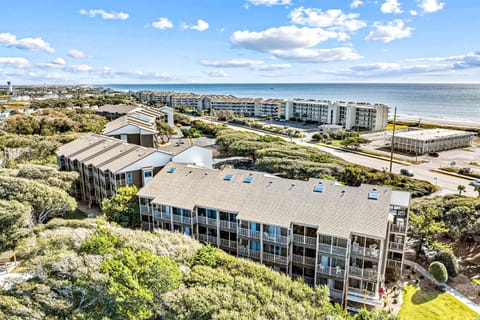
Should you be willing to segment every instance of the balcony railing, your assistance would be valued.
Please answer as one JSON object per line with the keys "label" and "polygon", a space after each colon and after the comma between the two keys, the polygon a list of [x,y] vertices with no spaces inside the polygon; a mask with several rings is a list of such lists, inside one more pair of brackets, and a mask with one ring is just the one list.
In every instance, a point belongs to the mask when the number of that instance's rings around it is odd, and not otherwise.
{"label": "balcony railing", "polygon": [[391,242],[389,244],[389,249],[399,251],[403,251],[404,247],[404,244],[403,243]]}
{"label": "balcony railing", "polygon": [[362,268],[351,266],[350,265],[349,272],[350,274],[356,276],[368,279],[373,279],[377,277],[377,270],[376,270],[372,268]]}
{"label": "balcony railing", "polygon": [[341,290],[331,288],[330,290],[329,288],[330,295],[331,297],[336,298],[342,299],[343,297],[343,291]]}
{"label": "balcony railing", "polygon": [[155,209],[153,211],[153,215],[155,220],[161,220],[169,222],[171,221],[171,214],[168,214],[168,216],[165,212],[161,212]]}
{"label": "balcony railing", "polygon": [[221,247],[232,248],[237,248],[237,242],[235,240],[221,239],[220,240],[220,245]]}
{"label": "balcony railing", "polygon": [[242,256],[251,258],[260,259],[260,251],[251,250],[246,247],[242,246],[239,246],[237,251],[239,256]]}
{"label": "balcony railing", "polygon": [[401,233],[405,233],[406,229],[406,227],[401,225],[392,224],[390,229],[392,232]]}
{"label": "balcony railing", "polygon": [[237,226],[237,224],[236,222],[232,222],[223,220],[220,220],[220,227],[226,229],[232,230],[236,230]]}
{"label": "balcony railing", "polygon": [[346,248],[334,246],[332,246],[325,244],[320,243],[319,245],[318,243],[318,251],[320,252],[333,254],[342,256],[346,256]]}
{"label": "balcony railing", "polygon": [[314,266],[315,264],[315,258],[303,256],[304,255],[298,255],[294,254],[293,257],[293,262],[300,263],[308,265],[310,265]]}
{"label": "balcony railing", "polygon": [[288,243],[288,238],[287,236],[277,235],[266,232],[264,232],[263,235],[263,240],[266,241],[273,242],[285,245],[289,244]]}
{"label": "balcony railing", "polygon": [[390,268],[396,269],[400,269],[401,267],[402,262],[398,260],[388,259],[387,260],[387,267]]}
{"label": "balcony railing", "polygon": [[316,238],[307,236],[294,234],[293,236],[293,240],[295,243],[307,245],[312,247],[316,247]]}
{"label": "balcony railing", "polygon": [[186,217],[174,214],[173,217],[173,221],[179,223],[191,225],[192,223],[192,218],[190,217]]}
{"label": "balcony railing", "polygon": [[271,253],[264,252],[263,255],[263,261],[267,261],[279,264],[287,264],[288,262],[288,261],[287,257],[273,254]]}
{"label": "balcony railing", "polygon": [[379,258],[379,249],[373,248],[374,247],[369,247],[369,248],[352,245],[352,253],[354,254],[377,259]]}
{"label": "balcony railing", "polygon": [[335,276],[341,278],[343,278],[345,274],[345,270],[338,266],[339,267],[334,267],[324,266],[320,264],[318,264],[317,267],[317,272],[321,274]]}
{"label": "balcony railing", "polygon": [[197,218],[197,222],[200,224],[210,225],[212,226],[216,226],[217,224],[217,223],[216,219],[212,218],[210,218],[203,216],[198,216]]}
{"label": "balcony railing", "polygon": [[149,206],[147,205],[140,205],[140,213],[144,214],[149,213],[150,209],[149,211]]}
{"label": "balcony railing", "polygon": [[260,238],[260,232],[258,231],[254,231],[243,228],[240,228],[240,235],[244,237],[248,237],[258,239]]}
{"label": "balcony railing", "polygon": [[115,180],[115,184],[117,188],[122,186],[126,185],[126,180],[124,179],[117,179],[119,180]]}
{"label": "balcony railing", "polygon": [[363,296],[363,297],[367,296],[365,297],[375,298],[375,293],[364,289],[349,287],[348,290],[349,295],[351,293],[352,293]]}

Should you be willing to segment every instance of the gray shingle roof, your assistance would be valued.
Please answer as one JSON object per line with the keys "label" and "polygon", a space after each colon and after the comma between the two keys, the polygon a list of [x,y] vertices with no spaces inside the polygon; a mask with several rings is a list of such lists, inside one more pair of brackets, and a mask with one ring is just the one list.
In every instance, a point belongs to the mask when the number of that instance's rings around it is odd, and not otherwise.
{"label": "gray shingle roof", "polygon": [[[350,187],[336,184],[332,181],[316,179],[305,181],[278,178],[264,173],[230,169],[214,170],[175,163],[170,163],[155,176],[152,181],[139,191],[139,196],[150,197],[156,203],[191,209],[195,206],[201,206],[238,212],[238,219],[289,227],[292,222],[318,226],[321,233],[347,238],[353,232],[384,238],[387,231],[389,206],[392,192],[390,188],[370,185],[363,185],[359,187]],[[321,181],[323,185],[323,192],[313,192],[314,187]],[[368,200],[368,192],[377,192],[378,200]],[[226,174],[233,174],[231,181],[223,180]],[[175,173],[167,173],[170,167],[176,167]],[[252,177],[250,184],[243,181],[246,177]]]}

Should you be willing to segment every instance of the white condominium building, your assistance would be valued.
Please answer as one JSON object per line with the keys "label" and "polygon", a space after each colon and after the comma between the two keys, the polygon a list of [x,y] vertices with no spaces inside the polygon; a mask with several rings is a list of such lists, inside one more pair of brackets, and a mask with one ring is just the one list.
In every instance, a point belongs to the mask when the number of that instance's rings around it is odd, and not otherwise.
{"label": "white condominium building", "polygon": [[161,170],[150,183],[139,191],[140,211],[143,228],[151,230],[162,229],[184,233],[206,243],[214,245],[232,254],[259,262],[295,278],[302,277],[310,286],[325,285],[329,287],[331,299],[340,302],[348,300],[348,306],[359,307],[366,305],[382,306],[381,290],[387,279],[396,277],[402,270],[410,201],[410,193],[391,189],[383,186],[365,185],[358,187],[343,186],[329,180],[311,179],[307,181],[284,179],[258,172],[231,169],[217,170],[171,163]]}

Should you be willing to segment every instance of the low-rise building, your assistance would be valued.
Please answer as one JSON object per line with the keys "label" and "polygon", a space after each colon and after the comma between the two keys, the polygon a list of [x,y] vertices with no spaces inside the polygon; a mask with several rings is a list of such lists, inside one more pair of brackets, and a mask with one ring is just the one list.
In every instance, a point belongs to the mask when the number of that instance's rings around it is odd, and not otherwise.
{"label": "low-rise building", "polygon": [[108,198],[115,194],[117,188],[128,185],[134,185],[140,188],[148,183],[160,169],[171,161],[202,166],[212,167],[212,155],[211,151],[197,146],[177,148],[174,154],[157,149],[144,147],[124,142],[114,138],[96,134],[88,134],[76,140],[59,147],[56,151],[57,163],[61,171],[77,171],[80,175],[76,185],[76,195],[79,199],[88,201],[90,205],[95,204],[99,206],[104,198]]}
{"label": "low-rise building", "polygon": [[237,256],[251,259],[269,266],[294,278],[301,277],[311,286],[328,285],[332,299],[339,302],[348,301],[349,306],[382,305],[380,292],[386,278],[401,273],[409,211],[410,193],[392,190],[388,187],[369,185],[354,187],[343,186],[328,180],[312,179],[305,181],[284,179],[262,173],[231,169],[215,170],[171,163],[161,170],[150,183],[139,191],[142,226],[150,230],[163,229],[185,233],[203,242],[209,243]]}
{"label": "low-rise building", "polygon": [[[435,152],[471,146],[472,141],[476,134],[471,132],[457,130],[441,129],[427,129],[423,130],[415,130],[404,132],[399,132],[395,134],[393,146],[395,150],[415,154],[422,154]],[[392,136],[387,137],[387,145],[391,146]]]}

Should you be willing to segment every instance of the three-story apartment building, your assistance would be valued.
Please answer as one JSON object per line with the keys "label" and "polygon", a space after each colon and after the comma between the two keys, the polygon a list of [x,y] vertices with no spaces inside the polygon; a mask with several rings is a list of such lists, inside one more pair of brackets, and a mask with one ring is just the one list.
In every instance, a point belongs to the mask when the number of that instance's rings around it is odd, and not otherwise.
{"label": "three-story apartment building", "polygon": [[312,179],[305,181],[283,179],[262,173],[231,169],[215,170],[171,163],[161,170],[150,183],[139,191],[140,211],[143,227],[150,230],[163,229],[185,233],[201,241],[210,243],[232,254],[250,259],[269,266],[294,278],[301,277],[311,286],[324,285],[329,286],[331,298],[339,303],[348,301],[348,305],[381,305],[380,292],[387,277],[396,275],[402,268],[410,199],[409,192],[395,191],[383,186],[363,185],[359,187],[348,187],[328,180]]}

